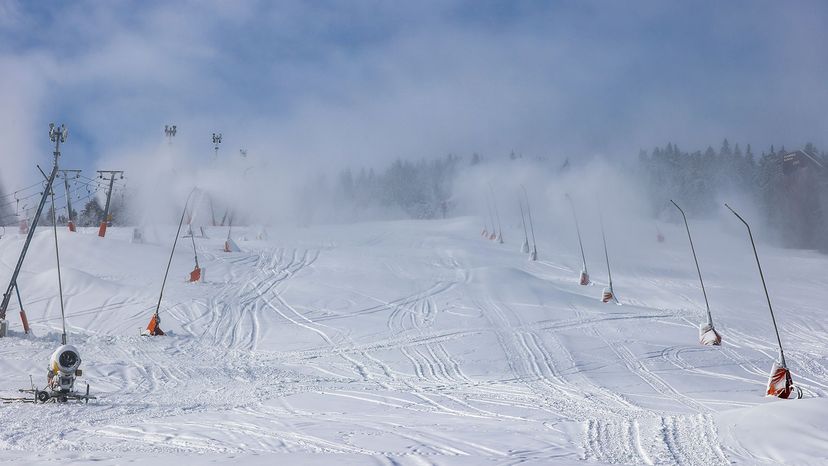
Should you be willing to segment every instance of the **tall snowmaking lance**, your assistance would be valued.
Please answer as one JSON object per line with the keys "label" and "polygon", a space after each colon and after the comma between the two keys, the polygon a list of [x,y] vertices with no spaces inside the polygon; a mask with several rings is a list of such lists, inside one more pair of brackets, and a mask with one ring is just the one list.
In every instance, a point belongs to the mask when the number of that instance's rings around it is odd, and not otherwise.
{"label": "tall snowmaking lance", "polygon": [[767,386],[766,395],[787,399],[795,398],[797,399],[802,398],[803,394],[801,389],[793,384],[791,374],[787,366],[775,317],[763,273],[750,227],[743,217],[727,204],[724,204],[747,228],[759,272],[776,336],[778,345],[778,359],[773,363]]}
{"label": "tall snowmaking lance", "polygon": [[497,243],[503,244],[504,242],[502,234],[502,226],[499,215],[499,209],[498,211],[496,196],[491,183],[489,183],[490,190],[492,199],[492,203],[497,221],[497,233],[495,239],[499,242]]}
{"label": "tall snowmaking lance", "polygon": [[683,218],[697,271],[705,303],[707,316],[707,322],[699,325],[699,340],[702,345],[717,346],[721,345],[721,336],[716,330],[713,325],[712,316],[701,273],[700,268],[695,251],[686,216],[682,208],[672,200],[669,201],[680,211]]}
{"label": "tall snowmaking lance", "polygon": [[528,232],[525,219],[525,215],[523,207],[523,201],[520,195],[518,199],[519,201],[519,205],[522,219],[522,223],[524,231],[524,241],[522,244],[520,251],[525,254],[527,254],[530,252],[530,248],[528,240]]}
{"label": "tall snowmaking lance", "polygon": [[496,227],[494,221],[494,216],[492,212],[492,209],[488,193],[486,193],[486,204],[490,222],[492,227],[490,231],[485,235],[487,239],[491,240],[495,240],[497,237],[496,231]]}
{"label": "tall snowmaking lance", "polygon": [[582,257],[582,268],[580,274],[579,280],[579,284],[585,286],[590,284],[590,280],[587,268],[581,234],[580,231],[579,224],[573,200],[568,193],[564,195],[568,201],[570,205],[574,221],[576,227],[576,231],[579,243],[579,246]]}
{"label": "tall snowmaking lance", "polygon": [[608,250],[606,240],[605,231],[602,212],[601,214],[599,211],[602,236],[608,275],[608,287],[604,288],[602,295],[602,302],[606,303],[613,302],[619,304],[613,288],[612,278],[610,264],[608,256]]}
{"label": "tall snowmaking lance", "polygon": [[232,239],[231,234],[232,230],[233,218],[232,213],[229,221],[229,225],[227,237],[225,241],[223,251],[228,253],[235,252],[240,252],[241,250],[235,241]]}
{"label": "tall snowmaking lance", "polygon": [[[197,192],[197,188],[193,188],[186,199],[169,258],[161,288],[158,301],[154,312],[146,329],[141,334],[145,336],[161,336],[166,335],[160,327],[160,318],[159,313],[165,287],[174,254],[188,208],[189,203],[194,193]],[[197,254],[194,239],[194,235],[191,235],[195,257],[195,269],[190,274],[190,282],[198,281],[201,277],[201,270],[198,264]]]}
{"label": "tall snowmaking lance", "polygon": [[537,246],[534,231],[533,223],[533,219],[531,214],[531,210],[529,201],[525,186],[521,185],[527,209],[527,214],[529,219],[530,229],[532,237],[532,248],[530,256],[530,260],[536,261],[538,257]]}

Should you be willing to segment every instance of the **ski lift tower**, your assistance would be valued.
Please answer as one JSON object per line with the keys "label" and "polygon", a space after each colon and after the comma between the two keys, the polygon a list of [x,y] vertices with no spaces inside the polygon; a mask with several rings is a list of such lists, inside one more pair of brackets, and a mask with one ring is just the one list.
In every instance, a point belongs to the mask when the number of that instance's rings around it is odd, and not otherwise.
{"label": "ski lift tower", "polygon": [[111,219],[109,214],[111,202],[111,197],[116,174],[120,175],[120,179],[123,179],[124,171],[98,170],[99,178],[103,179],[105,174],[110,175],[109,186],[107,193],[107,198],[105,206],[104,215],[99,230],[99,237],[105,237],[107,227]]}
{"label": "ski lift tower", "polygon": [[219,147],[222,141],[222,134],[220,133],[213,133],[212,136],[212,141],[214,145],[214,159],[218,159],[217,158]]}
{"label": "ski lift tower", "polygon": [[67,207],[67,215],[68,221],[67,225],[70,232],[76,232],[75,219],[73,215],[73,211],[71,201],[71,195],[69,185],[69,178],[70,174],[75,176],[73,178],[78,178],[82,170],[58,170],[63,176],[66,195]]}
{"label": "ski lift tower", "polygon": [[[58,162],[60,155],[60,144],[64,142],[68,136],[68,131],[63,124],[58,127],[53,123],[49,124],[49,136],[51,141],[55,143],[53,168],[44,188],[40,202],[37,209],[31,226],[29,229],[24,245],[6,291],[3,295],[0,305],[0,337],[5,337],[7,333],[8,323],[6,319],[6,312],[12,296],[12,290],[17,291],[18,300],[20,301],[19,291],[17,285],[17,279],[36,228],[38,224],[44,206],[48,197],[52,191],[52,186],[59,170]],[[21,319],[23,323],[25,333],[29,331],[27,318],[23,310],[22,301],[19,302]]]}
{"label": "ski lift tower", "polygon": [[164,131],[166,136],[168,140],[168,144],[172,146],[172,140],[174,136],[175,138],[177,131],[177,126],[175,125],[165,125]]}

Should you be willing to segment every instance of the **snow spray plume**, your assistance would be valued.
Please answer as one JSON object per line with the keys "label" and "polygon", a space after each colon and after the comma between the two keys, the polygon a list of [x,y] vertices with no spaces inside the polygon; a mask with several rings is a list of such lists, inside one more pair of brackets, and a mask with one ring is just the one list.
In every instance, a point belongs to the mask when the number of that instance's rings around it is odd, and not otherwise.
{"label": "snow spray plume", "polygon": [[725,203],[725,205],[747,228],[765,294],[777,339],[779,352],[779,364],[774,363],[769,381],[767,394],[784,398],[789,398],[795,389],[798,395],[797,398],[801,398],[802,394],[801,389],[793,386],[791,376],[787,366],[774,313],[756,248],[754,239],[749,225],[735,210]]}
{"label": "snow spray plume", "polygon": [[684,210],[676,203],[671,199],[670,201],[680,212],[683,218],[691,248],[700,283],[704,298],[707,314],[707,324],[700,327],[700,341],[702,344],[721,345],[721,337],[715,329],[713,325],[711,312],[698,261]]}

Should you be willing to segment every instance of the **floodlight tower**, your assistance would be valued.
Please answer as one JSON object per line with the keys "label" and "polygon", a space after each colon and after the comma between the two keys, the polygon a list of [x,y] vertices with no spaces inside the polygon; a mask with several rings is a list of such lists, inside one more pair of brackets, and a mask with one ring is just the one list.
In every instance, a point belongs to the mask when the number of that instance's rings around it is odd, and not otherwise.
{"label": "floodlight tower", "polygon": [[[6,291],[3,295],[0,305],[0,337],[5,337],[7,330],[6,311],[12,295],[12,291],[17,289],[17,279],[36,228],[38,224],[44,206],[48,197],[52,190],[52,186],[55,178],[59,170],[58,166],[58,162],[60,155],[60,144],[64,142],[68,136],[68,131],[63,124],[56,128],[55,123],[50,123],[49,128],[49,136],[51,141],[55,143],[53,168],[49,176],[31,226],[29,230],[22,250]],[[28,322],[21,303],[20,315],[26,333],[29,332]]]}
{"label": "floodlight tower", "polygon": [[123,179],[123,171],[102,170],[98,170],[99,178],[103,179],[104,174],[110,175],[109,186],[107,193],[107,198],[105,206],[104,215],[99,230],[99,237],[105,237],[107,226],[111,219],[109,213],[111,202],[111,198],[115,177],[116,175],[120,175],[120,179]]}
{"label": "floodlight tower", "polygon": [[69,186],[69,174],[73,174],[74,178],[78,178],[81,170],[60,170],[60,172],[63,176],[66,194],[67,205],[68,229],[72,232],[76,232],[76,228],[74,220],[72,207],[71,202],[71,198]]}
{"label": "floodlight tower", "polygon": [[164,131],[166,136],[168,140],[168,144],[171,145],[173,137],[175,137],[177,132],[177,126],[175,125],[165,125]]}
{"label": "floodlight tower", "polygon": [[215,153],[214,158],[218,159],[217,158],[219,147],[222,141],[222,134],[220,133],[213,133],[212,136],[212,141],[214,145],[214,149]]}

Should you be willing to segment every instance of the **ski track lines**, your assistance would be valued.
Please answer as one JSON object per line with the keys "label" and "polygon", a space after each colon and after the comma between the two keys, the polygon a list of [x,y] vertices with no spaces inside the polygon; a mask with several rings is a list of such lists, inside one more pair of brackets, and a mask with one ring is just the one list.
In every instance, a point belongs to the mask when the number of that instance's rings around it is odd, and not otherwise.
{"label": "ski track lines", "polygon": [[[744,459],[748,453],[721,447],[713,416],[720,406],[750,406],[748,402],[702,399],[671,378],[677,372],[753,387],[764,384],[776,350],[774,342],[725,327],[725,345],[715,350],[724,364],[706,364],[708,348],[678,345],[640,354],[642,346],[618,333],[618,324],[642,322],[684,326],[686,311],[660,309],[632,299],[636,306],[603,308],[589,289],[560,276],[578,271],[546,260],[525,267],[570,305],[570,312],[549,314],[536,322],[539,305],[518,304],[498,296],[498,283],[486,283],[450,254],[430,259],[432,285],[399,293],[397,299],[383,300],[344,284],[341,290],[373,300],[368,307],[341,313],[303,307],[286,298],[284,291],[319,258],[319,250],[281,248],[232,254],[204,253],[205,259],[221,264],[216,282],[192,285],[188,294],[205,293],[167,308],[166,315],[178,322],[183,334],[163,339],[105,336],[93,328],[80,329],[86,359],[96,360],[105,394],[70,431],[41,433],[23,426],[35,418],[16,416],[10,430],[32,432],[0,436],[0,444],[9,449],[34,449],[43,443],[56,448],[112,449],[111,438],[125,451],[204,453],[297,452],[374,455],[394,464],[393,456],[408,456],[411,461],[433,462],[439,456],[481,455],[496,464],[512,464],[535,457],[549,459],[566,450],[566,458],[620,464],[728,464],[727,454]],[[817,342],[828,342],[821,324],[793,322],[782,336],[793,343],[789,353],[795,381],[816,396],[828,396],[828,367]],[[534,440],[542,446],[528,450],[525,443],[505,450],[503,441],[482,442],[439,427],[438,414],[468,427],[515,426],[541,434]],[[589,338],[602,364],[630,376],[636,390],[620,392],[613,380],[580,361],[573,336]],[[457,351],[483,340],[495,347],[485,356],[506,369],[489,377],[477,377]],[[69,317],[87,316],[90,321],[114,309],[129,323],[145,314],[145,309],[122,310],[138,298],[120,294],[98,307],[83,307]],[[299,350],[258,351],[275,323],[311,342]],[[405,268],[404,262],[387,264],[394,273],[422,284],[423,277],[413,275],[425,261],[417,255],[417,267]],[[292,394],[303,394],[297,403],[315,403],[318,397],[331,405],[302,404],[320,412],[296,411],[287,402]],[[365,320],[380,321],[365,338],[353,331]],[[361,404],[383,413],[382,417],[344,409]],[[569,445],[556,445],[547,428],[569,436]],[[421,422],[416,427],[400,420],[413,415]],[[73,413],[75,406],[59,406],[60,413]],[[476,311],[470,314],[450,312],[457,308]]]}
{"label": "ski track lines", "polygon": [[[301,254],[296,249],[286,256],[283,249],[278,249],[275,254],[263,253],[256,256],[247,256],[239,258],[230,257],[229,261],[237,266],[250,270],[247,274],[236,275],[241,281],[232,280],[225,284],[206,304],[209,322],[202,329],[201,336],[209,335],[216,343],[229,348],[256,349],[260,332],[259,318],[262,308],[266,307],[267,296],[274,293],[274,288],[314,262],[318,257],[318,251],[312,253],[306,250]],[[188,332],[195,333],[198,320],[193,320],[183,326]],[[231,271],[237,268],[232,266]]]}
{"label": "ski track lines", "polygon": [[685,416],[665,416],[639,419],[615,421],[592,420],[586,421],[583,459],[618,464],[633,464],[726,465],[730,463],[718,443],[718,435],[711,415],[698,414]]}

